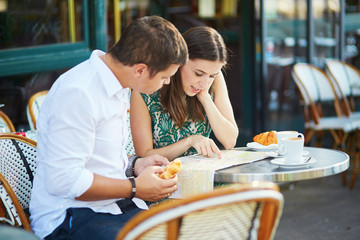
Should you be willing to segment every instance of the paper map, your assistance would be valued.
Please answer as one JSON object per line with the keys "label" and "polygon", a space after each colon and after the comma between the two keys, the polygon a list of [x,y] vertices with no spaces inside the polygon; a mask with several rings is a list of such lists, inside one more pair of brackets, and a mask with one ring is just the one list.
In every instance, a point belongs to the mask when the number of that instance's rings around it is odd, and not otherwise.
{"label": "paper map", "polygon": [[193,194],[201,193],[213,190],[214,180],[214,175],[215,171],[224,168],[236,165],[242,164],[249,163],[266,158],[268,156],[263,152],[252,152],[237,150],[222,150],[223,154],[222,159],[218,159],[216,155],[210,158],[200,155],[195,155],[183,157],[180,157],[181,161],[181,169],[178,175],[178,190],[171,195],[170,198],[184,198]]}

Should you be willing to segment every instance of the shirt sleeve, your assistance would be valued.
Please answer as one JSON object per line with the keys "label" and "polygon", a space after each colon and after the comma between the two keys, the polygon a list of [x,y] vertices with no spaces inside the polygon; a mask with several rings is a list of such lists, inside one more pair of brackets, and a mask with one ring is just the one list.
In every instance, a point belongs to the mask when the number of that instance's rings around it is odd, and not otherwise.
{"label": "shirt sleeve", "polygon": [[45,156],[45,160],[46,189],[53,195],[71,198],[75,198],[81,195],[89,189],[93,181],[93,173],[86,169],[85,166],[93,151],[95,139],[95,135],[96,119],[95,119],[93,98],[85,91],[74,88],[66,88],[53,95],[50,103],[47,109],[44,109],[46,122],[43,136],[46,138]]}

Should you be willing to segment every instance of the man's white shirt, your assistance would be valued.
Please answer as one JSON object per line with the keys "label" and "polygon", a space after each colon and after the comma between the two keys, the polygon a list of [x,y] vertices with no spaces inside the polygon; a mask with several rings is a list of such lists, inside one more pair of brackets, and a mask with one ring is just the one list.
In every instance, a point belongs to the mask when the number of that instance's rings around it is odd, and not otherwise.
{"label": "man's white shirt", "polygon": [[[89,59],[66,72],[58,78],[50,90],[41,108],[37,125],[38,134],[37,139],[37,168],[33,184],[32,195],[30,203],[31,222],[32,228],[36,235],[43,238],[50,234],[54,229],[62,223],[66,215],[66,209],[73,207],[86,207],[98,212],[117,214],[122,214],[115,202],[119,199],[113,199],[97,201],[80,201],[75,199],[89,189],[93,181],[93,173],[111,178],[126,179],[125,172],[128,162],[125,146],[128,140],[127,111],[129,104],[129,88],[123,88],[115,76],[100,58],[105,53],[95,49]],[[133,201],[139,208],[147,209],[145,202],[134,197]]]}

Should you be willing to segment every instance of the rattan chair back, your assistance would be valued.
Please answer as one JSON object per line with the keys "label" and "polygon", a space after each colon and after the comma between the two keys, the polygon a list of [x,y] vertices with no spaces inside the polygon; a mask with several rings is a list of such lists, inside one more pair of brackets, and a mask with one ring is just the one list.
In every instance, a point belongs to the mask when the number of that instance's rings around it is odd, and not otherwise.
{"label": "rattan chair back", "polygon": [[[360,98],[360,71],[355,67],[349,64],[339,60],[332,59],[326,62],[326,71],[335,86],[339,96],[341,97],[342,102],[342,106],[349,116],[354,112],[356,108],[355,103],[355,98]],[[359,112],[357,117],[360,115]]]}
{"label": "rattan chair back", "polygon": [[5,132],[8,133],[14,132],[16,131],[14,126],[12,122],[8,116],[4,112],[0,110],[0,126],[1,126],[5,128]]}
{"label": "rattan chair back", "polygon": [[26,110],[27,114],[27,117],[31,131],[36,129],[36,122],[38,118],[41,107],[48,93],[48,90],[44,90],[46,91],[41,91],[36,93],[30,97]]}
{"label": "rattan chair back", "polygon": [[321,104],[327,102],[333,102],[334,106],[337,116],[342,116],[343,114],[340,107],[338,94],[337,96],[336,91],[335,87],[324,71],[310,64],[304,63],[296,63],[293,68],[293,77],[299,80],[307,93],[307,97],[314,103],[318,105],[317,108],[319,110],[319,114],[322,115]]}
{"label": "rattan chair back", "polygon": [[20,204],[14,192],[10,186],[1,173],[0,174],[0,224],[7,224],[16,227],[21,227],[31,232],[31,228],[29,222],[29,221]]}
{"label": "rattan chair back", "polygon": [[354,96],[360,97],[360,70],[358,69],[354,66],[345,62],[339,60],[333,59],[326,61],[326,70],[329,75],[335,79],[340,84],[344,94],[347,96],[353,95]]}
{"label": "rattan chair back", "polygon": [[36,146],[36,142],[30,139],[14,134],[0,134],[0,172],[4,177],[7,181],[15,193],[23,209],[28,209],[29,205],[30,198],[33,178],[36,168],[36,154],[37,150]]}
{"label": "rattan chair back", "polygon": [[117,236],[116,240],[125,239],[205,239],[272,239],[278,224],[283,208],[283,197],[276,184],[268,182],[254,182],[250,184],[235,184],[228,187],[223,187],[213,191],[183,199],[163,202],[137,215],[126,224]]}

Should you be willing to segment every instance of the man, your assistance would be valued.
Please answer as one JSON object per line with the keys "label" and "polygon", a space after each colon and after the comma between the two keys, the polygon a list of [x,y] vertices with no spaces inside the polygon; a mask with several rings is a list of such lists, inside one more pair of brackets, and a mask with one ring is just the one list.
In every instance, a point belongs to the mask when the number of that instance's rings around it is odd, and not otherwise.
{"label": "man", "polygon": [[[42,107],[37,125],[38,133],[38,145],[37,168],[34,180],[30,208],[32,228],[39,237],[47,239],[114,239],[121,228],[130,218],[147,206],[143,200],[155,201],[168,196],[176,190],[177,178],[162,181],[156,174],[164,172],[160,166],[169,163],[165,158],[158,155],[137,159],[129,163],[125,149],[127,141],[127,112],[129,88],[146,93],[154,92],[170,81],[170,77],[177,71],[178,67],[186,62],[188,57],[186,44],[177,29],[169,22],[160,17],[152,16],[135,20],[125,30],[120,40],[106,54],[96,49],[87,61],[81,63],[59,77],[50,90]],[[135,178],[127,178],[125,171],[130,168]]]}

